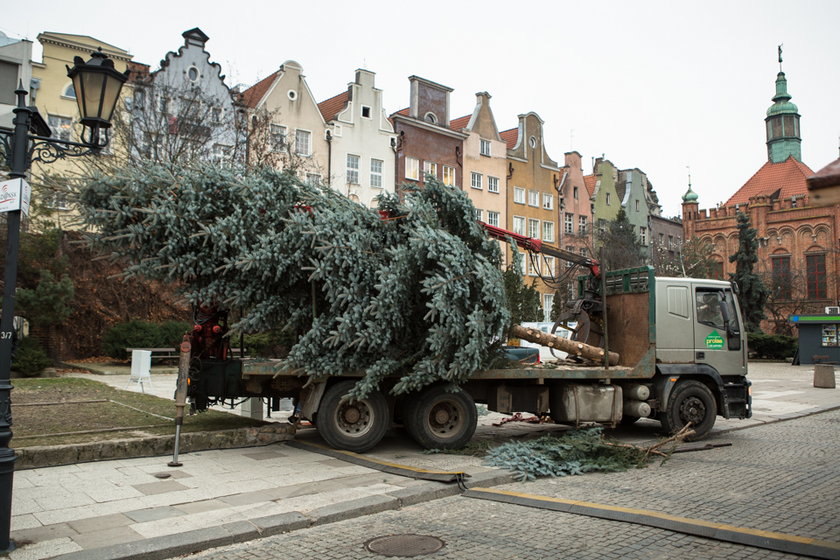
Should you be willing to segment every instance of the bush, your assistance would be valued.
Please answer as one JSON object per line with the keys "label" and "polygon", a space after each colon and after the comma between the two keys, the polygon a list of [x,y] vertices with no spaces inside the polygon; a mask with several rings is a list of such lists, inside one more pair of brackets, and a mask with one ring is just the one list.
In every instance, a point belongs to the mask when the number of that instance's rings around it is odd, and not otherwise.
{"label": "bush", "polygon": [[180,344],[183,334],[189,331],[190,325],[184,322],[170,321],[160,324],[136,320],[115,325],[105,333],[102,343],[102,349],[105,354],[117,359],[127,359],[128,355],[124,348],[175,348]]}
{"label": "bush", "polygon": [[12,369],[24,377],[37,377],[44,369],[53,364],[40,344],[35,338],[27,337],[21,340],[14,353],[12,363]]}
{"label": "bush", "polygon": [[797,338],[784,335],[773,335],[756,332],[750,332],[748,335],[748,347],[751,354],[758,358],[775,359],[782,360],[788,358],[793,357],[796,352],[798,345]]}

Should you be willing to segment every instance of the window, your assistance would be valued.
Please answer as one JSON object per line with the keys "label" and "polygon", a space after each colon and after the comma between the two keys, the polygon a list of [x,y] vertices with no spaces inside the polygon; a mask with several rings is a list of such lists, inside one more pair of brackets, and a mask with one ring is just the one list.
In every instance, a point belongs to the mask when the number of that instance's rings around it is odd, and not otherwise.
{"label": "window", "polygon": [[219,107],[212,107],[211,110],[212,119],[213,123],[217,124],[221,123],[222,119],[223,109]]}
{"label": "window", "polygon": [[473,172],[471,174],[471,187],[475,189],[482,189],[482,174]]}
{"label": "window", "polygon": [[543,319],[546,323],[551,321],[551,313],[553,306],[554,298],[554,294],[542,294],[543,304]]}
{"label": "window", "polygon": [[479,221],[483,221],[483,212],[481,209],[475,208],[474,207],[474,211],[475,219]]}
{"label": "window", "polygon": [[286,127],[281,125],[271,124],[270,127],[270,146],[272,151],[280,151],[286,146]]}
{"label": "window", "polygon": [[348,184],[359,184],[359,174],[360,156],[357,155],[347,154],[346,171],[346,179]]}
{"label": "window", "polygon": [[19,65],[10,62],[0,61],[0,103],[11,105],[16,105],[16,97],[14,93],[19,83],[18,79]]}
{"label": "window", "polygon": [[527,257],[527,274],[531,276],[538,276],[540,272],[540,261],[535,257]]}
{"label": "window", "polygon": [[587,231],[587,217],[583,215],[579,216],[579,234],[582,235],[586,235]]}
{"label": "window", "polygon": [[528,205],[534,207],[539,207],[539,192],[528,190]]}
{"label": "window", "polygon": [[724,277],[724,263],[721,261],[716,261],[711,268],[711,278],[713,279],[722,280]]}
{"label": "window", "polygon": [[370,176],[370,186],[376,188],[383,188],[382,177],[383,167],[384,163],[383,160],[371,159]]}
{"label": "window", "polygon": [[543,241],[551,243],[555,241],[554,226],[554,222],[550,221],[543,221],[543,235],[542,237]]}
{"label": "window", "polygon": [[534,219],[528,218],[528,228],[527,232],[528,237],[539,239],[540,237],[540,222],[538,219]]}
{"label": "window", "polygon": [[196,66],[191,66],[188,70],[188,78],[191,82],[195,82],[199,79],[200,75],[198,70]]}
{"label": "window", "polygon": [[673,235],[669,235],[668,238],[668,249],[673,252],[677,248],[674,237]]}
{"label": "window", "polygon": [[640,201],[639,200],[635,200],[635,211],[638,212],[639,210],[639,205]]}
{"label": "window", "polygon": [[316,185],[320,183],[321,177],[319,174],[309,173],[307,173],[306,178],[307,183],[311,185]]}
{"label": "window", "polygon": [[488,186],[487,190],[491,193],[499,193],[499,178],[490,176],[488,176]]}
{"label": "window", "polygon": [[724,320],[721,305],[721,292],[717,291],[705,291],[697,290],[695,297],[696,301],[696,314],[697,322],[712,327],[720,329],[724,329]]}
{"label": "window", "polygon": [[521,235],[525,235],[525,218],[520,216],[513,216],[513,232]]}
{"label": "window", "polygon": [[210,155],[210,160],[214,162],[219,163],[223,162],[227,160],[231,157],[232,150],[232,146],[220,144],[214,144],[212,151]]}
{"label": "window", "polygon": [[405,178],[415,180],[420,180],[419,159],[411,157],[405,157]]}
{"label": "window", "polygon": [[573,188],[573,197],[574,199],[578,199],[579,197],[579,187],[575,186]]}
{"label": "window", "polygon": [[491,144],[489,140],[480,139],[480,155],[487,156],[491,156]]}
{"label": "window", "polygon": [[564,233],[569,234],[574,234],[574,214],[570,213],[565,213],[564,226]]}
{"label": "window", "polygon": [[525,189],[521,187],[514,187],[514,203],[525,204]]}
{"label": "window", "polygon": [[145,106],[145,99],[146,95],[144,90],[140,89],[135,89],[133,94],[132,109],[143,109]]}
{"label": "window", "polygon": [[611,205],[611,193],[605,193],[605,200],[607,206]]}
{"label": "window", "polygon": [[438,122],[437,116],[432,112],[427,112],[424,117],[424,120],[430,123],[435,124]]}
{"label": "window", "polygon": [[72,82],[68,85],[67,85],[62,94],[62,97],[74,99],[76,99],[76,94],[74,85]]}
{"label": "window", "polygon": [[529,140],[529,144],[531,148],[535,148],[537,143],[536,140],[535,136],[530,136]]}
{"label": "window", "polygon": [[645,227],[640,227],[639,230],[639,234],[641,245],[646,246],[648,245],[647,236],[647,228]]}
{"label": "window", "polygon": [[371,108],[368,106],[362,106],[361,109],[361,116],[364,118],[371,118]]}
{"label": "window", "polygon": [[430,175],[435,178],[437,178],[437,163],[433,162],[425,161],[424,164],[424,175]]}
{"label": "window", "polygon": [[[574,253],[574,247],[569,245],[566,246],[566,251]],[[571,268],[575,265],[570,261],[566,261],[566,266],[567,268]]]}
{"label": "window", "polygon": [[499,227],[500,225],[500,216],[499,212],[492,211],[488,211],[488,217],[487,223],[492,226]]}
{"label": "window", "polygon": [[791,284],[790,255],[771,257],[772,279],[773,284],[772,289],[772,294],[776,299],[787,300],[791,299]]}
{"label": "window", "polygon": [[807,299],[825,299],[827,296],[826,283],[826,269],[825,254],[811,254],[806,256],[806,273]]}
{"label": "window", "polygon": [[159,112],[163,114],[167,114],[168,113],[169,101],[167,97],[161,96],[158,100],[158,106]]}
{"label": "window", "polygon": [[445,166],[442,166],[443,178],[443,183],[448,186],[454,186],[456,183],[455,167]]}
{"label": "window", "polygon": [[299,155],[306,156],[311,155],[311,132],[303,130],[296,130],[295,147],[295,153]]}
{"label": "window", "polygon": [[70,208],[67,198],[68,190],[64,187],[59,186],[50,192],[45,197],[45,205],[52,210],[69,210]]}
{"label": "window", "polygon": [[579,249],[579,254],[584,257],[587,256],[587,249],[584,247]]}
{"label": "window", "polygon": [[554,205],[554,195],[543,193],[543,203],[542,208],[548,210],[552,210]]}
{"label": "window", "polygon": [[48,115],[48,124],[52,132],[51,136],[60,140],[69,141],[71,138],[71,118],[54,115]]}
{"label": "window", "polygon": [[544,271],[547,275],[551,276],[555,276],[555,258],[551,256],[545,256],[544,259],[545,266],[544,267]]}

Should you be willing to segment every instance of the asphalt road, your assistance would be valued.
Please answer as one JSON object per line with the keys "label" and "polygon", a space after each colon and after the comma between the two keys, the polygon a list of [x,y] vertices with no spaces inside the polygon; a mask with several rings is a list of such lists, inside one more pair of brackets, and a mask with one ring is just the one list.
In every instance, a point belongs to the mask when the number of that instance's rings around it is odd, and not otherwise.
{"label": "asphalt road", "polygon": [[[581,500],[612,506],[652,510],[660,513],[735,526],[749,532],[770,531],[836,543],[840,541],[840,410],[834,410],[800,418],[753,427],[716,436],[711,440],[732,442],[733,446],[676,455],[664,463],[622,473],[596,474],[513,484],[495,489],[566,499]],[[386,558],[364,546],[372,539],[383,536],[413,534],[435,537],[443,542],[441,550],[418,558],[454,559],[651,558],[709,559],[794,558],[798,556],[770,550],[708,539],[628,522],[615,521],[457,496],[355,519],[206,551],[187,557],[191,560],[222,559],[229,560]],[[404,555],[413,552],[410,544],[404,544],[396,550]]]}

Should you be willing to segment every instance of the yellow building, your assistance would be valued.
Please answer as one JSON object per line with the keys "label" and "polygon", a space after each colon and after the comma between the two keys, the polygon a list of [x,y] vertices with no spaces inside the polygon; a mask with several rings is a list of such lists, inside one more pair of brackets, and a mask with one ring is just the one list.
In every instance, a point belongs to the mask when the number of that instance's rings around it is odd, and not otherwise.
{"label": "yellow building", "polygon": [[[64,140],[78,141],[81,128],[75,92],[71,81],[67,74],[67,67],[73,67],[75,57],[80,57],[87,62],[92,52],[101,48],[102,52],[112,59],[117,70],[123,73],[132,57],[128,51],[89,36],[49,32],[43,32],[36,37],[43,47],[42,62],[32,62],[32,85],[28,104],[35,105],[52,130],[52,136]],[[68,158],[43,165],[36,162],[32,169],[33,203],[37,206],[41,202],[47,213],[42,217],[62,228],[70,227],[74,219],[69,184],[78,173],[86,158]],[[103,152],[106,158],[111,149],[107,148]]]}

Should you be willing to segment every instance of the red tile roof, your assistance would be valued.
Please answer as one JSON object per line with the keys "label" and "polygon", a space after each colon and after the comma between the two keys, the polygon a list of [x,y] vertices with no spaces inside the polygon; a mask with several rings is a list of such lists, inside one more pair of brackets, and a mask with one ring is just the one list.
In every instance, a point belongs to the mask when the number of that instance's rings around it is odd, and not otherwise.
{"label": "red tile roof", "polygon": [[241,97],[243,104],[252,108],[256,107],[273,83],[279,71],[273,73],[249,88],[242,92]]}
{"label": "red tile roof", "polygon": [[345,108],[349,99],[349,90],[318,103],[318,107],[325,121],[329,122],[334,119],[341,110]]}
{"label": "red tile roof", "polygon": [[800,195],[807,194],[806,178],[814,173],[808,166],[791,157],[780,163],[766,162],[725,204],[726,206],[748,203],[750,198],[760,195],[770,196],[774,198],[787,199],[794,195]]}
{"label": "red tile roof", "polygon": [[450,128],[457,131],[460,131],[465,128],[471,119],[472,115],[470,114],[450,121]]}
{"label": "red tile roof", "polygon": [[591,174],[593,175],[587,175],[583,177],[585,186],[589,194],[589,197],[592,197],[594,195],[597,179],[597,175]]}
{"label": "red tile roof", "polygon": [[506,143],[508,149],[512,149],[515,147],[518,140],[518,127],[498,133],[501,137]]}

